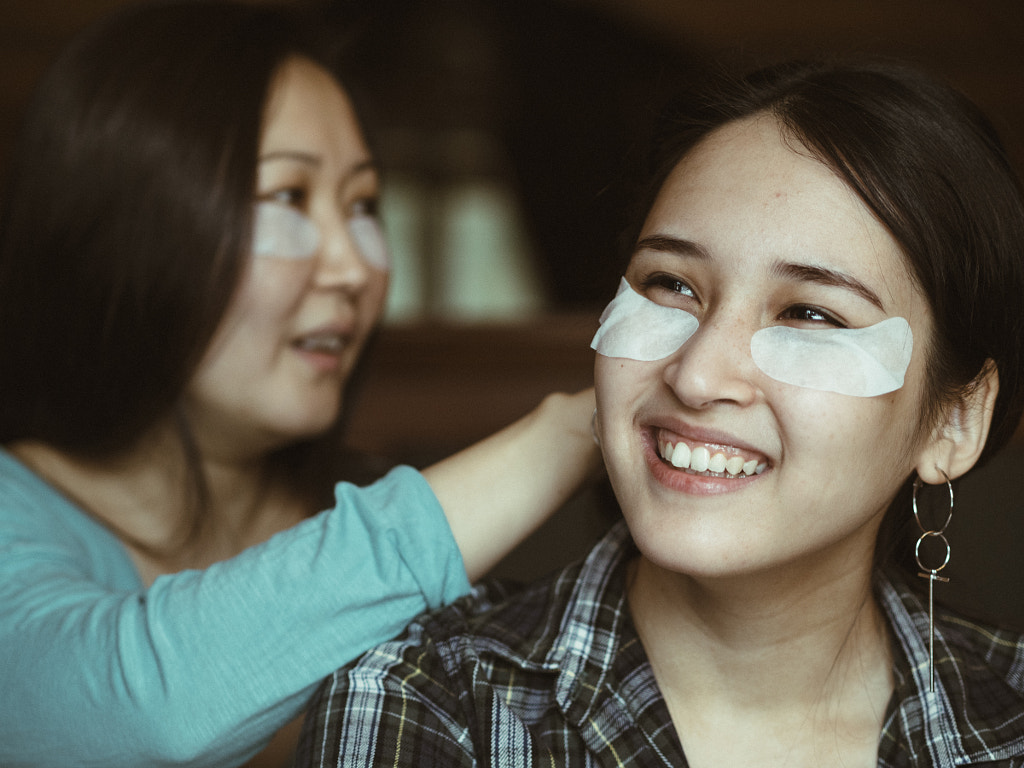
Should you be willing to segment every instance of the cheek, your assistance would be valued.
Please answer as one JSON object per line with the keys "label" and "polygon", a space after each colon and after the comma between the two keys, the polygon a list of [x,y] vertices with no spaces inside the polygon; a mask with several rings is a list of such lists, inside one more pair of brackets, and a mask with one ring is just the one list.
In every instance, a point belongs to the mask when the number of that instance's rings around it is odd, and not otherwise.
{"label": "cheek", "polygon": [[282,324],[294,310],[304,292],[310,269],[299,262],[286,262],[282,260],[257,259],[239,287],[205,355],[200,371],[218,370],[236,364],[253,365],[255,360],[268,360],[267,344],[275,344],[281,335]]}
{"label": "cheek", "polygon": [[[656,390],[664,365],[663,360],[650,363],[596,355],[594,372],[596,403],[598,411],[598,433],[603,445],[612,446],[616,437],[631,433],[634,420],[640,403],[648,393]],[[632,442],[627,436],[626,441]]]}
{"label": "cheek", "polygon": [[635,373],[631,370],[635,364],[619,358],[611,358],[598,354],[595,358],[594,377],[597,406],[600,413],[613,413],[634,387]]}
{"label": "cheek", "polygon": [[256,259],[251,270],[242,284],[236,299],[236,313],[253,322],[266,322],[282,318],[295,310],[309,289],[314,267],[315,260]]}
{"label": "cheek", "polygon": [[360,312],[368,328],[373,325],[379,320],[382,313],[387,295],[390,279],[390,272],[374,270],[368,281],[360,302]]}
{"label": "cheek", "polygon": [[790,456],[825,464],[831,470],[871,477],[878,473],[889,475],[902,473],[904,464],[913,452],[913,417],[916,411],[906,393],[900,391],[872,398],[862,398],[779,385],[771,399],[785,450]]}
{"label": "cheek", "polygon": [[784,384],[774,384],[766,389],[767,396],[782,434],[783,444],[806,446],[820,446],[853,438],[849,431],[851,426],[863,413],[860,407],[865,404],[853,398]]}

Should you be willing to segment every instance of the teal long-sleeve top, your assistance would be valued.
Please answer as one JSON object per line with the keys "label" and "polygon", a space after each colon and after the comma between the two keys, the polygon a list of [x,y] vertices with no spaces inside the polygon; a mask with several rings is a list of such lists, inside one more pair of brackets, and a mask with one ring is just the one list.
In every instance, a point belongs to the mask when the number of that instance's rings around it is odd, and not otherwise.
{"label": "teal long-sleeve top", "polygon": [[0,765],[81,767],[237,766],[259,751],[279,728],[300,714],[319,680],[366,649],[397,634],[418,612],[449,602],[469,590],[461,557],[439,504],[423,477],[410,467],[399,467],[366,489],[338,483],[335,506],[234,557],[205,569],[160,576],[146,589],[121,542],[7,452],[0,449]]}

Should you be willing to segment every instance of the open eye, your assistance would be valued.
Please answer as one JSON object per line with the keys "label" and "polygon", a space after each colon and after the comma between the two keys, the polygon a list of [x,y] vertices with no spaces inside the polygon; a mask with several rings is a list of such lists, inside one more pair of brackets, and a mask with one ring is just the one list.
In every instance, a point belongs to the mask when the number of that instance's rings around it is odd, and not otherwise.
{"label": "open eye", "polygon": [[295,208],[301,211],[305,211],[308,203],[308,192],[304,187],[298,186],[288,186],[275,189],[268,192],[262,193],[257,197],[257,202],[270,202]]}
{"label": "open eye", "polygon": [[375,197],[364,197],[356,200],[350,205],[348,214],[349,218],[366,217],[376,218],[379,214],[379,200]]}
{"label": "open eye", "polygon": [[780,314],[780,319],[791,321],[802,326],[824,326],[834,328],[847,328],[847,324],[828,311],[815,306],[798,304],[788,308]]}
{"label": "open eye", "polygon": [[672,294],[692,299],[696,298],[695,292],[687,282],[675,276],[664,273],[655,273],[642,280],[640,284],[646,292],[656,299],[659,294]]}

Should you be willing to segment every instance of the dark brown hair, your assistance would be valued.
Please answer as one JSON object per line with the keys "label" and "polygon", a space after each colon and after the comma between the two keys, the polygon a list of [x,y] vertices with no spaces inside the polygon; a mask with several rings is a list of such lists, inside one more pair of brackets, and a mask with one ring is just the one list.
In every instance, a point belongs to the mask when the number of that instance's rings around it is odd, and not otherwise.
{"label": "dark brown hair", "polygon": [[329,57],[295,17],[269,7],[205,1],[149,4],[115,14],[78,38],[58,59],[36,89],[11,161],[0,217],[0,443],[32,438],[78,456],[104,456],[128,449],[157,421],[174,412],[237,288],[247,256],[258,149],[264,106],[273,78],[287,58],[299,54],[331,68]]}
{"label": "dark brown hair", "polygon": [[[667,176],[685,154],[712,131],[733,121],[761,113],[775,116],[791,139],[822,161],[853,189],[899,244],[912,276],[928,301],[934,324],[934,337],[927,356],[928,378],[923,427],[936,425],[945,408],[958,402],[994,363],[998,372],[999,389],[982,461],[1007,443],[1018,425],[1024,403],[1024,310],[1019,299],[1024,293],[1024,208],[1020,185],[993,126],[970,100],[944,83],[912,68],[887,62],[797,62],[769,67],[742,78],[722,77],[682,96],[665,111],[657,125],[638,220],[645,216]],[[895,504],[910,506],[906,487]]]}

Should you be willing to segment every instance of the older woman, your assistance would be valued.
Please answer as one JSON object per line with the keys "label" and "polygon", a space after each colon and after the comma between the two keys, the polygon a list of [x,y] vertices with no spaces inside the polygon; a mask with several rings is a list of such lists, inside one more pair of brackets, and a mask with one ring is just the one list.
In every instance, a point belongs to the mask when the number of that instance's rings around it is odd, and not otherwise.
{"label": "older woman", "polygon": [[[390,268],[376,214],[379,174],[350,100],[313,44],[289,18],[266,8],[215,2],[174,2],[132,8],[98,25],[72,44],[41,83],[29,111],[0,214],[0,667],[0,764],[7,766],[125,766],[283,764],[295,745],[297,719],[316,686],[338,663],[395,634],[418,612],[454,598],[573,490],[595,457],[589,425],[593,395],[553,396],[527,417],[486,442],[422,473],[401,466],[367,489],[336,481],[357,478],[337,436],[344,388],[380,312]],[[264,750],[279,730],[279,748]]]}

